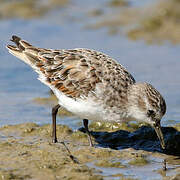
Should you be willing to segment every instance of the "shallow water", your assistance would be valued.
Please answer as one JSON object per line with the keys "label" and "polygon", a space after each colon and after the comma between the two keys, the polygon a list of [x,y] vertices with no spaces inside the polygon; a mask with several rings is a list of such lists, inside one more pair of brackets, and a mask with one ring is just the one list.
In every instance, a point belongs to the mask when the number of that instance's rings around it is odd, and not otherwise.
{"label": "shallow water", "polygon": [[129,159],[128,161],[124,160],[121,161],[122,164],[126,166],[126,165],[129,167],[123,168],[112,168],[98,167],[91,163],[88,164],[89,167],[98,169],[98,170],[102,171],[103,176],[105,176],[104,180],[116,180],[120,178],[118,176],[113,178],[113,175],[120,174],[120,173],[124,175],[125,178],[132,178],[140,180],[147,179],[145,180],[150,180],[161,179],[166,177],[175,175],[176,174],[176,170],[175,172],[174,168],[176,166],[170,165],[167,167],[170,169],[166,174],[165,172],[164,176],[159,173],[158,170],[162,169],[162,166],[163,158],[157,158],[156,156],[155,161],[153,157],[149,157],[149,161],[152,162],[148,164],[143,166],[137,166],[129,165],[128,163]]}

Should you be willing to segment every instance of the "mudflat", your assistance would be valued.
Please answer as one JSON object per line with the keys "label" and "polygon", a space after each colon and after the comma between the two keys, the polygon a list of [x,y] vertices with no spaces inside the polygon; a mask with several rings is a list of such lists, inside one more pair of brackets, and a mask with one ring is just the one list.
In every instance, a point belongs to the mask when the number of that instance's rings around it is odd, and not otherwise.
{"label": "mudflat", "polygon": [[[117,130],[115,126],[108,129],[108,124],[105,129],[105,123],[101,126],[96,123],[94,126],[96,129],[91,124],[93,140],[95,147],[89,147],[87,137],[83,130],[83,129],[73,132],[68,126],[60,125],[57,126],[57,133],[59,142],[55,144],[51,143],[51,139],[50,135],[51,131],[51,125],[46,125],[40,126],[34,123],[23,123],[25,124],[13,125],[7,125],[0,128],[0,179],[36,179],[40,180],[45,178],[50,180],[59,179],[91,179],[95,180],[104,179],[141,179],[141,172],[144,167],[145,174],[148,166],[152,171],[152,177],[162,177],[166,179],[178,177],[180,176],[180,159],[176,156],[161,152],[157,152],[156,149],[145,149],[141,147],[142,142],[135,147],[127,138],[123,137],[128,131],[126,130]],[[133,131],[127,136],[133,136],[132,132],[136,134],[132,138],[138,137],[137,132],[142,131],[141,128],[133,132]],[[133,173],[132,168],[136,170],[136,176],[133,176]],[[174,135],[179,136],[179,132],[177,130]],[[128,176],[125,172],[129,171],[132,172]],[[138,143],[138,138],[133,141]],[[179,147],[174,147],[177,152]],[[127,147],[129,143],[133,147]],[[65,146],[61,142],[62,140],[65,144]],[[165,165],[168,170],[165,171]],[[122,149],[118,151],[116,148]],[[104,141],[100,142],[102,138]],[[148,148],[151,145],[147,145]],[[145,131],[151,133],[153,132]],[[165,159],[166,165],[164,162]]]}

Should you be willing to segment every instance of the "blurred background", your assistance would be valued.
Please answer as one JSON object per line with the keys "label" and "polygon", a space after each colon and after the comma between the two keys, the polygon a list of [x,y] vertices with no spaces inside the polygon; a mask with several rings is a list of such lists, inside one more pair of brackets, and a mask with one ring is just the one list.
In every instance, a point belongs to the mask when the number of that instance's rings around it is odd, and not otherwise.
{"label": "blurred background", "polygon": [[[173,125],[179,122],[180,118],[180,18],[180,0],[102,0],[100,1],[94,0],[14,0],[0,0],[0,59],[1,63],[0,68],[0,125],[11,124],[15,124],[27,122],[34,122],[40,124],[51,123],[51,107],[55,103],[55,99],[49,91],[50,89],[37,80],[37,74],[29,67],[18,59],[9,54],[5,47],[13,34],[17,35],[28,41],[34,45],[46,48],[54,48],[58,49],[73,48],[89,48],[104,52],[114,58],[127,68],[130,73],[135,77],[136,81],[149,82],[159,90],[166,100],[167,104],[167,112],[162,121],[163,126]],[[58,123],[69,125],[72,128],[77,128],[80,121],[64,112],[58,120]]]}

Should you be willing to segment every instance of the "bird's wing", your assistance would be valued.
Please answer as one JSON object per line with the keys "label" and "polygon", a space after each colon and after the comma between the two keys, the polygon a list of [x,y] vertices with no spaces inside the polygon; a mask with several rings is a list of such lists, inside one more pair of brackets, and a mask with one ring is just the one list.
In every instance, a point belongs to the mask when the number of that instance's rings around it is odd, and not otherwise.
{"label": "bird's wing", "polygon": [[8,45],[9,52],[22,60],[26,63],[30,65],[40,75],[39,79],[47,85],[55,87],[60,91],[70,97],[88,96],[89,92],[94,92],[97,83],[101,83],[105,86],[114,86],[118,90],[118,86],[127,86],[134,83],[135,81],[131,74],[127,72],[125,68],[115,61],[106,55],[102,53],[93,50],[83,49],[57,50],[37,48],[16,36],[12,36],[12,40],[17,46]]}

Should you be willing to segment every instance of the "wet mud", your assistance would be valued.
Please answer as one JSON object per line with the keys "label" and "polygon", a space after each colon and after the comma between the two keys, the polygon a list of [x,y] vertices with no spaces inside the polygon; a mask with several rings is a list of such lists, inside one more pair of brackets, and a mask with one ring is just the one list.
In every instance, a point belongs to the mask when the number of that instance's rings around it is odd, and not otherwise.
{"label": "wet mud", "polygon": [[44,1],[44,3],[43,4],[41,0],[20,0],[22,1],[16,0],[12,1],[6,0],[8,1],[0,0],[0,19],[9,19],[14,18],[29,19],[40,18],[44,16],[48,13],[56,9],[56,8],[60,8],[65,7],[68,3],[69,5],[69,0],[50,0]]}
{"label": "wet mud", "polygon": [[124,34],[132,40],[143,40],[149,44],[153,43],[160,44],[164,43],[168,41],[174,44],[179,44],[180,42],[179,30],[180,26],[179,20],[180,16],[180,10],[179,12],[180,4],[180,0],[161,0],[147,6],[143,7],[135,7],[130,4],[127,6],[111,6],[111,11],[106,11],[102,14],[100,19],[96,21],[96,23],[90,25],[87,27],[97,29],[106,27],[108,30],[108,34],[112,35],[119,34]]}
{"label": "wet mud", "polygon": [[179,19],[180,17],[180,10],[179,12],[180,5],[180,1],[178,0],[170,0],[172,1],[164,0],[166,1],[161,1],[156,4],[151,6],[147,8],[147,13],[141,21],[140,19],[136,28],[132,29],[128,32],[128,36],[132,39],[136,40],[140,39],[144,39],[146,42],[151,43],[162,43],[168,40],[169,41],[174,44],[176,44],[180,43],[180,38],[178,30],[180,27]]}
{"label": "wet mud", "polygon": [[[16,125],[7,125],[0,128],[0,179],[44,179],[45,176],[48,179],[142,179],[140,175],[143,167],[145,171],[147,167],[152,170],[154,179],[159,176],[168,178],[177,177],[180,172],[180,160],[179,156],[180,144],[180,132],[173,128],[167,127],[163,127],[163,132],[167,146],[167,150],[163,151],[161,150],[158,138],[152,128],[145,126],[139,128],[136,126],[134,131],[130,127],[130,131],[127,130],[116,130],[121,127],[116,124],[111,126],[99,123],[91,123],[91,132],[93,139],[94,147],[89,147],[88,140],[83,128],[76,131],[74,131],[66,125],[57,125],[58,144],[51,143],[51,125],[46,125],[40,126],[34,123],[28,123]],[[131,168],[136,168],[136,174],[132,175]],[[166,172],[164,169],[164,159],[166,162]],[[104,131],[102,127],[106,127]],[[156,167],[156,171],[152,169]],[[122,126],[125,129],[125,125]],[[128,175],[126,173],[130,171]],[[138,176],[138,170],[140,174]]]}

